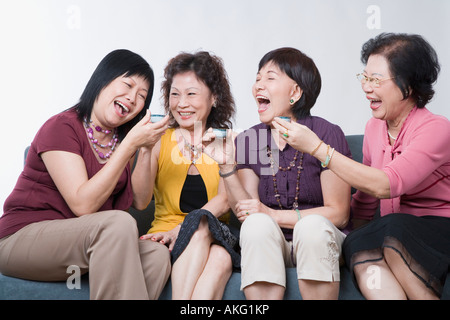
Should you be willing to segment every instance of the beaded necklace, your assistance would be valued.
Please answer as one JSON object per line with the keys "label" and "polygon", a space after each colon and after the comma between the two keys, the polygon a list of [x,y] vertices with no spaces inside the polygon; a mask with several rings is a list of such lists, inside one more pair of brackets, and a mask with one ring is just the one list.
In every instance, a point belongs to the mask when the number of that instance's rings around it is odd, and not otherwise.
{"label": "beaded necklace", "polygon": [[[111,130],[103,129],[99,125],[94,126],[92,120],[88,123],[84,118],[84,124],[88,137],[91,142],[94,149],[98,155],[100,159],[109,159],[115,149],[116,145],[118,141],[117,134],[117,130],[115,127],[111,141],[106,145],[99,143],[97,139],[94,136],[94,130],[101,133],[108,134],[112,132]],[[109,148],[110,150],[106,154],[99,150],[99,147],[103,149]]]}
{"label": "beaded necklace", "polygon": [[[293,204],[293,209],[298,209],[299,185],[302,167],[303,159],[303,151],[300,156],[299,164],[300,165],[296,166],[296,162],[298,157],[299,151],[297,150],[292,161],[290,162],[288,167],[285,168],[278,165],[278,169],[284,172],[289,171],[293,168],[297,167],[296,191],[296,192]],[[275,197],[280,208],[283,209],[280,199],[281,196],[278,191],[277,184],[276,174],[274,168],[274,166],[276,163],[272,156],[272,152],[269,146],[267,146],[267,154],[270,158],[269,160],[272,171],[273,183],[274,187]]]}
{"label": "beaded necklace", "polygon": [[202,153],[202,149],[201,147],[197,147],[188,142],[181,131],[180,130],[180,134],[184,141],[184,150],[189,153],[189,160],[191,160],[193,164],[196,164],[196,161],[200,158]]}

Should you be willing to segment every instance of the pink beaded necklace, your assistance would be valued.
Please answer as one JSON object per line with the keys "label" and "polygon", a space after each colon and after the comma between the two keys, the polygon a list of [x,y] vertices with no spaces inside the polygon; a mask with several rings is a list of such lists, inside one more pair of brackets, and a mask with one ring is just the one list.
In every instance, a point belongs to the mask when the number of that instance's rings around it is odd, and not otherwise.
{"label": "pink beaded necklace", "polygon": [[[117,130],[115,127],[111,141],[106,145],[99,143],[97,139],[94,136],[94,130],[101,133],[108,134],[112,132],[111,130],[104,129],[97,125],[95,127],[91,119],[89,123],[84,118],[84,124],[86,131],[94,149],[98,155],[100,159],[109,159],[113,152],[115,148],[118,141],[117,134]],[[100,148],[104,149],[109,148],[110,150],[106,154],[98,149]]]}

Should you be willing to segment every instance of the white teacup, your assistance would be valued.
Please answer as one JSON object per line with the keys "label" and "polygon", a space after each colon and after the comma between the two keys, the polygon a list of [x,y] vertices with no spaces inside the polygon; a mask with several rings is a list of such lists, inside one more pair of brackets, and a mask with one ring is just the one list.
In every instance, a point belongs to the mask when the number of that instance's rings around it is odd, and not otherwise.
{"label": "white teacup", "polygon": [[165,117],[165,115],[159,114],[152,114],[151,117],[151,122],[153,123],[157,122],[161,120]]}
{"label": "white teacup", "polygon": [[290,117],[280,116],[279,118],[288,122],[291,122],[291,118]]}
{"label": "white teacup", "polygon": [[218,139],[222,139],[226,138],[227,131],[225,130],[227,129],[222,129],[214,128],[213,130],[213,134],[214,133],[216,138]]}

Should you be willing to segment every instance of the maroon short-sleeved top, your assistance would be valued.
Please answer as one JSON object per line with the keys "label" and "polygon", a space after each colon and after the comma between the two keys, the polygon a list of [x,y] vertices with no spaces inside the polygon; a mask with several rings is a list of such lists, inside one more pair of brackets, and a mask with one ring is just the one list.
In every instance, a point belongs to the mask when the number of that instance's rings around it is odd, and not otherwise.
{"label": "maroon short-sleeved top", "polygon": [[[39,130],[30,146],[24,169],[20,175],[12,192],[4,203],[4,212],[0,219],[0,238],[10,235],[27,225],[36,222],[46,220],[74,218],[76,217],[69,208],[50,176],[40,156],[44,152],[54,150],[71,152],[79,155],[84,159],[89,179],[96,174],[104,165],[99,163],[92,149],[83,124],[78,120],[76,111],[72,108],[50,118]],[[131,171],[128,163],[112,194],[98,211],[115,209],[122,210],[127,210],[131,205],[133,197],[131,186]]]}

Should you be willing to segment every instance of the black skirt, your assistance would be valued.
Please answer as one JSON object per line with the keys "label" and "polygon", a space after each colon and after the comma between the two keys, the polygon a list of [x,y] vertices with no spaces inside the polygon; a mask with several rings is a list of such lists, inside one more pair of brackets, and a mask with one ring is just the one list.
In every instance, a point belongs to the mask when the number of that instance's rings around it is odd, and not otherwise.
{"label": "black skirt", "polygon": [[[433,216],[417,217],[413,215],[396,213],[387,215],[372,221],[366,225],[351,232],[346,238],[343,244],[343,254],[347,265],[353,276],[353,269],[355,265],[372,261],[382,260],[383,256],[383,248],[390,248],[398,252],[413,274],[419,278],[423,283],[440,297],[447,275],[450,270],[450,218]],[[354,275],[353,279],[357,287]]]}
{"label": "black skirt", "polygon": [[230,227],[226,224],[218,220],[213,214],[206,210],[202,209],[198,209],[191,212],[186,216],[183,222],[171,254],[172,263],[174,263],[184,250],[188,244],[193,234],[198,228],[200,221],[203,216],[206,216],[208,221],[209,229],[216,243],[225,248],[232,258],[232,263],[234,268],[240,268],[240,259],[238,239],[238,235],[230,230]]}

